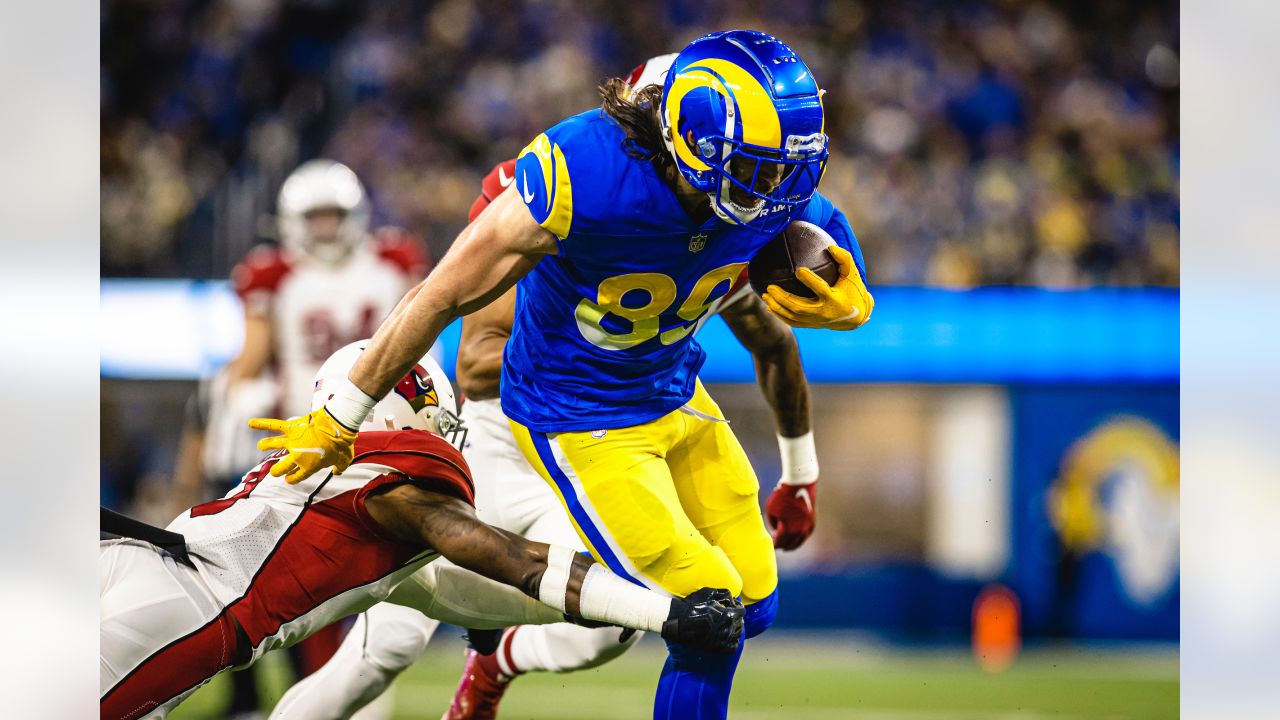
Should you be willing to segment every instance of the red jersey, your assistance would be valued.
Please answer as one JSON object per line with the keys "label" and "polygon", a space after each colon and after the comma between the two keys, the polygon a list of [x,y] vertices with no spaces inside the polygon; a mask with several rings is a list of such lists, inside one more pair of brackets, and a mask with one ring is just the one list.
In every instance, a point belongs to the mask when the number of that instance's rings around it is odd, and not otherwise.
{"label": "red jersey", "polygon": [[435,551],[391,538],[368,514],[364,504],[370,493],[388,485],[409,482],[474,503],[474,488],[468,467],[460,452],[438,435],[418,430],[361,432],[357,437],[353,464],[340,475],[324,470],[294,485],[268,472],[284,453],[269,455],[223,498],[195,506],[167,526],[186,537],[189,555],[211,590],[250,637],[255,659],[269,650],[289,645],[340,618],[360,612],[385,598],[398,583],[439,555]]}

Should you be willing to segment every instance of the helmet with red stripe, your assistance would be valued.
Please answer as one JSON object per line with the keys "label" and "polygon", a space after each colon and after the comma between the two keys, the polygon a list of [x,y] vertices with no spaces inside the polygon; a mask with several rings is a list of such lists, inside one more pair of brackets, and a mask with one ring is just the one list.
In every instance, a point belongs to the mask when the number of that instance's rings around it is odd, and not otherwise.
{"label": "helmet with red stripe", "polygon": [[634,91],[652,85],[663,86],[668,71],[679,54],[671,53],[650,58],[643,63],[632,69],[625,79],[628,86]]}

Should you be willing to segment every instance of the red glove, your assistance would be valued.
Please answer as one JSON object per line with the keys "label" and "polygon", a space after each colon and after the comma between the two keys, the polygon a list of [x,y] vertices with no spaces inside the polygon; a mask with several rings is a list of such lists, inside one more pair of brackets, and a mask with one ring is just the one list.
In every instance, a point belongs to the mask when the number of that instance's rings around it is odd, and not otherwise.
{"label": "red glove", "polygon": [[785,550],[793,550],[801,546],[813,532],[816,512],[816,481],[802,485],[791,485],[779,482],[766,503],[765,510],[770,527],[774,529],[774,548]]}

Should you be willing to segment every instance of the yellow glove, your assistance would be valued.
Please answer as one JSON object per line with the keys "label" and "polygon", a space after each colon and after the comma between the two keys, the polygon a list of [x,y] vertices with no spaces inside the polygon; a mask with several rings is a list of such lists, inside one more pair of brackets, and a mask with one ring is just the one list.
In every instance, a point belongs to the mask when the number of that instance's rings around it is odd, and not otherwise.
{"label": "yellow glove", "polygon": [[850,330],[859,327],[869,319],[874,308],[874,300],[864,283],[849,251],[837,245],[832,245],[827,249],[837,263],[840,275],[834,286],[829,285],[808,268],[797,268],[796,278],[816,294],[817,298],[806,298],[786,292],[776,285],[770,285],[762,297],[771,312],[793,327],[822,328],[840,330]]}
{"label": "yellow glove", "polygon": [[353,447],[357,433],[347,429],[338,422],[322,407],[304,416],[284,420],[257,418],[249,420],[249,426],[254,429],[280,433],[275,436],[262,439],[258,443],[259,450],[287,450],[289,454],[271,467],[270,471],[273,476],[285,475],[287,483],[296,483],[324,468],[333,467],[335,473],[340,473],[350,465],[353,459]]}

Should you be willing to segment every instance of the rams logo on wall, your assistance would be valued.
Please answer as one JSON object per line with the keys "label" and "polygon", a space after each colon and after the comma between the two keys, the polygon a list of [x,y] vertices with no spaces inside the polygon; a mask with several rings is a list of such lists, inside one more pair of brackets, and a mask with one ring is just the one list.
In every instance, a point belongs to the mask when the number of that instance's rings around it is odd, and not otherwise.
{"label": "rams logo on wall", "polygon": [[1049,515],[1065,547],[1076,556],[1098,551],[1110,556],[1126,594],[1137,605],[1150,605],[1167,592],[1179,573],[1179,447],[1164,432],[1147,420],[1120,415],[1101,424],[1068,448],[1049,496]]}

